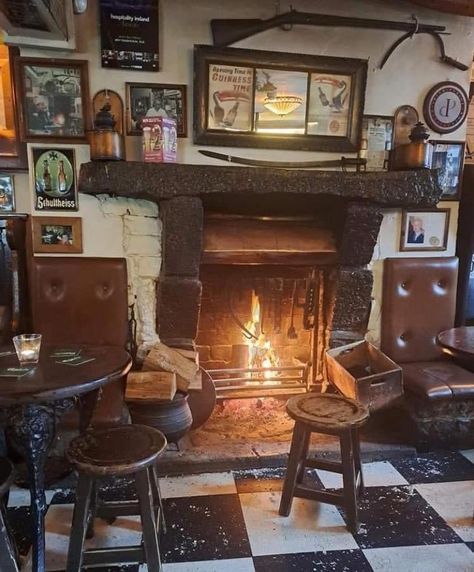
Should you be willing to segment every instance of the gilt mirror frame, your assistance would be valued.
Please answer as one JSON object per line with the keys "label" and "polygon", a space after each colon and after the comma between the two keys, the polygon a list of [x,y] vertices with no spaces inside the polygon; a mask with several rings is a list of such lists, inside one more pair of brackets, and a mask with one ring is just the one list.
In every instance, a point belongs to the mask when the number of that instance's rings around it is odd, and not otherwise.
{"label": "gilt mirror frame", "polygon": [[[241,147],[284,149],[348,153],[359,151],[367,73],[367,60],[231,48],[220,48],[197,44],[194,48],[194,142],[198,144]],[[286,98],[296,103],[297,109],[281,116],[275,109],[274,102]],[[295,92],[286,96],[285,91]],[[240,116],[235,122],[237,112]]]}

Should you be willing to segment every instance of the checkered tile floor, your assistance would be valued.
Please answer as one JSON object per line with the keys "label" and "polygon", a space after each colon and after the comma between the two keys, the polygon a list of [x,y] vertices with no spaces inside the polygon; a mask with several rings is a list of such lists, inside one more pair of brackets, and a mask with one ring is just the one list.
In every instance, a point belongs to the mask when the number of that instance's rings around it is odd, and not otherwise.
{"label": "checkered tile floor", "polygon": [[[474,571],[474,450],[469,451],[426,454],[417,458],[364,464],[364,472],[367,489],[360,503],[362,525],[358,534],[354,536],[345,529],[344,512],[333,506],[295,498],[290,518],[279,517],[278,510],[284,470],[239,471],[160,479],[169,532],[160,540],[165,572],[281,572],[338,571],[359,572],[371,571],[434,572]],[[64,571],[74,494],[71,490],[48,492],[47,537],[47,570]],[[111,527],[99,521],[92,545],[134,544],[140,541],[140,525],[137,517],[120,518]],[[28,494],[15,489],[10,496],[8,514],[22,554],[26,555],[30,547],[27,519],[29,515]],[[341,487],[340,476],[322,471],[311,471],[307,477],[314,485],[331,489]],[[108,501],[134,497],[133,487],[125,482],[120,485],[106,486],[101,493]],[[143,572],[147,567],[125,566],[121,567],[94,569],[110,572]]]}

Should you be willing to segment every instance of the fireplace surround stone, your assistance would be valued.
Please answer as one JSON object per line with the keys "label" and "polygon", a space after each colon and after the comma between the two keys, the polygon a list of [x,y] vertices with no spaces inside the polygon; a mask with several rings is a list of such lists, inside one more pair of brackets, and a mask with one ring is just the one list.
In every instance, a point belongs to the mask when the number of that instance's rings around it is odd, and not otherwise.
{"label": "fireplace surround stone", "polygon": [[204,211],[209,201],[220,201],[226,205],[236,198],[243,204],[261,204],[267,202],[273,206],[283,199],[290,197],[292,204],[312,199],[330,217],[337,213],[338,225],[337,232],[338,242],[332,323],[330,327],[330,345],[337,345],[362,338],[366,331],[370,311],[373,276],[367,266],[371,260],[383,216],[380,209],[389,207],[422,208],[435,206],[441,194],[436,173],[428,170],[372,173],[248,168],[243,167],[122,162],[108,163],[91,162],[81,165],[79,191],[93,195],[106,194],[137,199],[144,199],[157,203],[163,224],[162,245],[163,262],[157,290],[157,330],[161,340],[170,345],[192,346],[196,337],[199,317],[202,287],[199,277],[203,243]]}

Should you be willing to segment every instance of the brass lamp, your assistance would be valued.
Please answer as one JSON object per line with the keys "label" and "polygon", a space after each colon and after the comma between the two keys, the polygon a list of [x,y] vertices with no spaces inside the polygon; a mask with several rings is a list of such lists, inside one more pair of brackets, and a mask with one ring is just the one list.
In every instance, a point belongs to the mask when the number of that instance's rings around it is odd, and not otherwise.
{"label": "brass lamp", "polygon": [[98,111],[94,120],[94,129],[88,133],[88,137],[90,148],[91,160],[100,161],[111,161],[123,159],[124,151],[123,137],[115,129],[116,122],[114,116],[111,112],[111,104],[107,101],[102,108]]}
{"label": "brass lamp", "polygon": [[394,148],[391,154],[391,170],[419,169],[426,168],[430,168],[431,164],[433,146],[428,143],[429,134],[426,129],[423,123],[418,122],[413,128],[409,136],[411,143],[400,145]]}

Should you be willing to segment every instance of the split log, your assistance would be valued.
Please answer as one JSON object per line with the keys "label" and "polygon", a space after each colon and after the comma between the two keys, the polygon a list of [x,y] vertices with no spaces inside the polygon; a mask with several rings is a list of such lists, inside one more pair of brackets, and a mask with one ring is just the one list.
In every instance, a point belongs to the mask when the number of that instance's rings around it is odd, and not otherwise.
{"label": "split log", "polygon": [[143,371],[152,371],[163,370],[169,372],[175,373],[177,377],[177,386],[180,391],[187,392],[190,384],[194,379],[199,370],[196,361],[192,361],[180,353],[182,350],[178,350],[168,347],[161,343],[156,343],[146,358],[143,365]]}
{"label": "split log", "polygon": [[149,371],[147,372],[129,372],[127,379],[127,383],[125,399],[129,401],[137,402],[159,400],[172,400],[177,390],[177,378],[176,373],[159,371]]}

